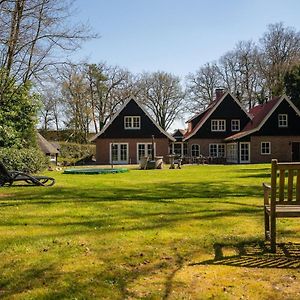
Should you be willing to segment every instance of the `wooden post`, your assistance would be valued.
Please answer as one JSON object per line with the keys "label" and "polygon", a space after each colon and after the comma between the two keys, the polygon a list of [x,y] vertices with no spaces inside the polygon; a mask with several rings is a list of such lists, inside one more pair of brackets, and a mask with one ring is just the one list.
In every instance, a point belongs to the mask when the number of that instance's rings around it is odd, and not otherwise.
{"label": "wooden post", "polygon": [[154,160],[154,155],[155,157],[154,152],[154,135],[152,135],[152,158],[151,156],[152,160],[153,162]]}
{"label": "wooden post", "polygon": [[112,142],[111,145],[111,150],[110,148],[111,154],[111,167],[113,170],[114,165],[113,164],[113,154],[114,142]]}
{"label": "wooden post", "polygon": [[277,185],[276,187],[277,181],[277,159],[272,159],[271,168],[271,197],[270,216],[271,230],[270,234],[271,246],[271,252],[276,253],[276,197]]}

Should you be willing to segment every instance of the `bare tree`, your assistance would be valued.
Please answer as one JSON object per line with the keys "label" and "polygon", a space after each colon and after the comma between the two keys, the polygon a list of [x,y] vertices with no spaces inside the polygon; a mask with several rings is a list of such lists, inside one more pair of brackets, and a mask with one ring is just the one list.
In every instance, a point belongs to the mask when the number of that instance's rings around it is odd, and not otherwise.
{"label": "bare tree", "polygon": [[146,73],[142,74],[139,83],[139,92],[138,96],[140,100],[144,103],[154,117],[156,121],[163,129],[167,130],[178,116],[182,113],[183,109],[183,104],[185,95],[182,89],[179,78],[169,73],[163,72],[155,72],[153,73]]}
{"label": "bare tree", "polygon": [[216,63],[206,63],[204,66],[200,67],[198,71],[194,74],[190,73],[186,79],[186,84],[187,88],[186,89],[188,105],[189,110],[193,113],[202,109],[203,109],[213,101],[215,89],[221,85],[221,78],[219,69]]}
{"label": "bare tree", "polygon": [[64,118],[66,127],[73,131],[73,140],[77,142],[86,143],[88,140],[88,136],[90,129],[90,125],[92,121],[91,104],[88,91],[88,86],[84,70],[83,65],[72,65],[70,64],[64,68],[61,73],[62,83],[62,97],[64,109]]}
{"label": "bare tree", "polygon": [[92,108],[93,125],[96,132],[102,129],[109,119],[115,114],[117,110],[129,96],[135,93],[134,88],[133,77],[130,72],[117,66],[109,66],[104,63],[98,64],[90,64],[86,65],[86,73],[89,86],[89,90]]}
{"label": "bare tree", "polygon": [[60,84],[57,80],[55,81],[50,81],[44,82],[42,86],[38,90],[40,97],[40,107],[39,112],[40,120],[40,124],[43,130],[46,131],[53,128],[58,131],[63,123],[63,118],[62,114],[63,108],[62,109],[63,104]]}
{"label": "bare tree", "polygon": [[88,28],[81,24],[69,24],[68,22],[72,14],[72,5],[74,1],[64,0],[2,0],[0,3],[0,68],[6,70],[6,76],[0,79],[2,90],[7,86],[6,78],[11,78],[22,84],[28,80],[37,79],[54,65],[63,62],[68,52],[76,50],[82,41],[95,36],[88,33]]}
{"label": "bare tree", "polygon": [[263,37],[260,40],[259,46],[260,50],[260,58],[259,62],[261,75],[266,79],[266,86],[269,91],[270,96],[282,94],[284,90],[284,76],[291,68],[294,64],[299,62],[300,58],[300,33],[293,28],[289,27],[284,27],[283,23],[276,23],[268,26],[268,31],[264,33]]}

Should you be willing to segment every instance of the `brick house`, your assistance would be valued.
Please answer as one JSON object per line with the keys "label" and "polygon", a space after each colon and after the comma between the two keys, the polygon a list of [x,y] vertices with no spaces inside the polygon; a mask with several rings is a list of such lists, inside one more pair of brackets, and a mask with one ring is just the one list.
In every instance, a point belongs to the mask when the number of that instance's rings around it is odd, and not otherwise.
{"label": "brick house", "polygon": [[216,99],[205,110],[188,120],[188,129],[182,140],[183,145],[181,149],[187,149],[186,153],[192,157],[202,156],[217,158],[221,158],[228,163],[257,163],[270,162],[272,158],[276,158],[282,161],[300,161],[300,112],[290,100],[285,96],[275,98],[265,104],[256,106],[247,112],[236,98],[228,92],[224,94],[221,90],[217,90]]}
{"label": "brick house", "polygon": [[110,121],[110,122],[91,140],[96,143],[96,162],[99,164],[138,164],[143,156],[150,156],[152,153],[152,145],[154,145],[154,156],[163,156],[165,161],[169,152],[169,146],[171,142],[175,142],[175,138],[170,135],[157,124],[137,100],[133,98],[129,98],[123,105]]}
{"label": "brick house", "polygon": [[229,93],[223,93],[223,90],[216,90],[216,99],[204,110],[187,121],[188,127],[182,142],[188,144],[185,147],[192,158],[198,157],[201,155],[208,157],[226,158],[226,145],[225,138],[226,138],[242,130],[251,119],[251,115],[246,111],[235,97]]}
{"label": "brick house", "polygon": [[281,96],[273,99],[265,104],[256,106],[250,110],[251,120],[244,128],[241,132],[234,134],[224,139],[227,145],[227,162],[241,163],[243,162],[254,163],[270,162],[272,158],[276,158],[280,161],[300,161],[300,112],[290,100],[287,96]]}

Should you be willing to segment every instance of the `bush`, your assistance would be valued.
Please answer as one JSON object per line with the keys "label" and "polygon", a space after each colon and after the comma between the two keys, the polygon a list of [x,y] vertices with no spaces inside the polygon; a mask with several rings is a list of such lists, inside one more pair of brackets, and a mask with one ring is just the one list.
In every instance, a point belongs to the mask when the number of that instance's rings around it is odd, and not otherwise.
{"label": "bush", "polygon": [[63,142],[59,142],[60,148],[59,160],[63,162],[65,162],[69,164],[73,164],[78,160],[84,157],[92,155],[95,155],[95,151],[96,149],[95,145],[91,144],[82,144]]}
{"label": "bush", "polygon": [[19,149],[15,148],[0,148],[0,159],[4,164],[8,170],[15,170],[27,173],[36,173],[43,170],[47,167],[49,163],[49,159],[37,148],[23,148]]}

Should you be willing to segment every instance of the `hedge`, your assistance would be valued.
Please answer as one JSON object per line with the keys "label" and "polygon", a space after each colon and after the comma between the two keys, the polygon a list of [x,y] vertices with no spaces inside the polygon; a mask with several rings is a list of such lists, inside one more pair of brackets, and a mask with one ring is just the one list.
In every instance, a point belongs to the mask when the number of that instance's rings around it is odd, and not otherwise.
{"label": "hedge", "polygon": [[73,164],[80,159],[87,156],[95,155],[96,148],[95,145],[91,144],[83,144],[64,142],[59,142],[60,147],[59,160],[62,162],[66,162],[70,164]]}
{"label": "hedge", "polygon": [[4,164],[8,170],[15,170],[27,173],[36,173],[41,171],[45,169],[49,164],[49,158],[44,155],[39,149],[35,148],[23,148],[19,149],[15,148],[0,148],[0,159]]}

